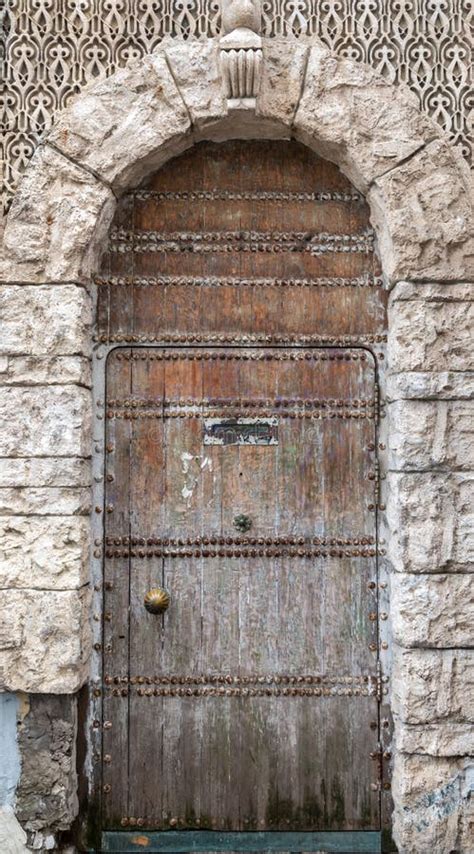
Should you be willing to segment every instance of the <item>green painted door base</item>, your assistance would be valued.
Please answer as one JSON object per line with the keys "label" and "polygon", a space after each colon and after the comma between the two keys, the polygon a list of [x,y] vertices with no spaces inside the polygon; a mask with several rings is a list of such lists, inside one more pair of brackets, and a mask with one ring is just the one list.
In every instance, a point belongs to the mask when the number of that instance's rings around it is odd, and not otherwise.
{"label": "green painted door base", "polygon": [[146,854],[188,854],[188,852],[288,852],[300,854],[311,852],[319,854],[382,854],[382,833],[366,831],[326,832],[229,832],[207,831],[180,831],[148,832],[137,829],[137,832],[111,831],[102,833],[102,852],[109,854],[132,854],[136,852],[146,852]]}

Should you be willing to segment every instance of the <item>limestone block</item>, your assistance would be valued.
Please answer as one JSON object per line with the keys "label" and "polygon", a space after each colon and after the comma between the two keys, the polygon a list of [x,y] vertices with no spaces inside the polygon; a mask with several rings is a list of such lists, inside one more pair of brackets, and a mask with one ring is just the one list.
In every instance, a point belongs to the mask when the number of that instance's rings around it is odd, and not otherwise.
{"label": "limestone block", "polygon": [[431,472],[403,474],[390,472],[388,476],[388,501],[387,518],[392,534],[389,541],[389,553],[393,568],[397,571],[415,573],[450,572],[472,572],[474,568],[474,504],[473,473],[445,474]]}
{"label": "limestone block", "polygon": [[11,622],[21,624],[21,643],[12,648],[4,650],[0,658],[0,684],[5,690],[45,693],[71,693],[78,690],[87,678],[90,649],[90,590],[86,587],[76,591],[46,591],[17,589],[0,591],[0,607],[6,627]]}
{"label": "limestone block", "polygon": [[287,39],[273,38],[263,40],[262,48],[263,54],[262,73],[260,86],[256,101],[256,116],[261,118],[276,120],[284,126],[291,126],[297,109],[302,92],[305,72],[309,54],[309,47],[296,41],[292,42]]}
{"label": "limestone block", "polygon": [[89,564],[90,524],[88,519],[83,517],[54,516],[50,517],[26,516],[2,516],[0,520],[0,575],[2,588],[28,588],[46,590],[78,588],[89,580]]}
{"label": "limestone block", "polygon": [[453,722],[437,724],[409,725],[401,722],[397,722],[395,734],[397,750],[406,753],[425,754],[433,756],[474,756],[474,727],[469,723],[462,724]]}
{"label": "limestone block", "polygon": [[41,694],[31,696],[28,713],[23,717],[18,730],[18,742],[22,757],[21,775],[16,798],[16,815],[30,835],[34,834],[35,842],[41,837],[49,837],[64,829],[69,829],[78,812],[76,756],[77,714],[77,698],[73,696],[58,696]]}
{"label": "limestone block", "polygon": [[[5,226],[3,251],[0,263],[0,281],[13,282],[59,282],[88,281],[91,275],[98,267],[99,256],[103,249],[102,237],[106,234],[115,209],[115,197],[107,187],[88,172],[72,163],[55,149],[43,144],[38,147],[16,192]],[[33,326],[38,330],[35,320]]]}
{"label": "limestone block", "polygon": [[396,647],[395,652],[391,691],[393,712],[398,719],[408,724],[420,725],[443,722],[474,723],[474,650],[449,649],[443,650],[403,650]]}
{"label": "limestone block", "polygon": [[474,372],[462,371],[425,372],[410,371],[388,375],[386,386],[387,399],[392,401],[413,399],[418,400],[474,400]]}
{"label": "limestone block", "polygon": [[83,286],[57,284],[40,286],[20,285],[6,285],[0,288],[0,315],[2,319],[2,333],[0,339],[0,353],[12,356],[19,355],[31,357],[45,356],[90,355],[90,349],[92,317],[92,305],[91,296]]}
{"label": "limestone block", "polygon": [[27,837],[25,832],[16,818],[12,807],[3,805],[0,809],[0,850],[6,854],[31,854],[31,849],[26,845]]}
{"label": "limestone block", "polygon": [[433,575],[427,576],[393,573],[391,577],[391,607],[393,636],[397,642],[405,647],[439,647],[443,648],[456,647],[474,647],[474,585],[470,574]]}
{"label": "limestone block", "polygon": [[0,406],[3,416],[0,426],[0,456],[88,456],[90,452],[91,421],[90,417],[91,403],[89,390],[74,386],[25,387],[0,387]]}
{"label": "limestone block", "polygon": [[378,232],[385,274],[392,283],[407,278],[414,280],[455,281],[472,279],[474,272],[474,241],[473,196],[468,167],[451,144],[443,139],[432,142],[407,161],[376,180],[367,197],[371,210],[371,219]]}
{"label": "limestone block", "polygon": [[173,78],[190,115],[193,125],[200,130],[221,119],[227,115],[227,106],[219,60],[219,41],[215,39],[207,39],[202,41],[184,42],[169,38],[160,43],[160,53],[151,55],[151,62],[160,66],[162,61],[161,51],[163,51],[169,64]]}
{"label": "limestone block", "polygon": [[89,459],[58,457],[49,458],[21,457],[0,460],[0,487],[51,486],[61,487],[74,486],[91,486],[91,463]]}
{"label": "limestone block", "polygon": [[474,285],[434,286],[420,286],[416,288],[407,283],[402,283],[401,287],[397,286],[391,296],[389,306],[388,364],[391,372],[416,371],[474,371],[474,349],[472,345],[472,331],[474,327]]}
{"label": "limestone block", "polygon": [[70,515],[85,515],[90,513],[90,489],[78,487],[31,487],[21,488],[0,488],[0,516],[17,515],[33,516]]}
{"label": "limestone block", "polygon": [[0,385],[44,385],[57,383],[62,384],[79,384],[90,388],[92,384],[90,359],[80,356],[34,357],[23,356],[15,357],[0,357]]}
{"label": "limestone block", "polygon": [[169,69],[163,52],[159,51],[151,57],[147,56],[117,71],[109,78],[89,85],[59,116],[48,137],[48,141],[74,160],[83,164],[120,192],[139,183],[144,177],[160,167],[170,157],[180,152],[191,143],[189,116]]}
{"label": "limestone block", "polygon": [[306,71],[304,89],[294,122],[296,136],[323,156],[337,163],[358,189],[365,193],[374,180],[414,153],[427,142],[441,135],[438,127],[426,116],[421,113],[416,98],[403,86],[394,87],[373,69],[362,63],[332,54],[322,44],[311,47]]}
{"label": "limestone block", "polygon": [[457,758],[437,758],[426,756],[409,756],[401,754],[396,757],[392,787],[395,804],[393,835],[400,854],[455,854],[471,854],[474,825],[474,816],[472,792],[474,785],[474,761],[467,759]]}
{"label": "limestone block", "polygon": [[400,400],[389,404],[388,409],[390,421],[390,452],[389,467],[394,470],[429,470],[433,469],[446,470],[474,470],[474,402]]}

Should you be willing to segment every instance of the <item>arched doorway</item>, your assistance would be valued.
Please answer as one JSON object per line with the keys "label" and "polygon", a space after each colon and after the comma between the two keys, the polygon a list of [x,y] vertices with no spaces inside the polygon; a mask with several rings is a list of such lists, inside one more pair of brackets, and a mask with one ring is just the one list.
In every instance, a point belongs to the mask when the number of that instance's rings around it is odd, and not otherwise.
{"label": "arched doorway", "polygon": [[[380,851],[383,781],[382,679],[379,592],[377,516],[380,370],[384,356],[386,301],[366,202],[336,167],[294,141],[236,141],[201,144],[167,165],[119,202],[98,282],[97,338],[108,351],[106,366],[103,719],[101,830],[104,851],[129,850],[139,831],[148,850],[208,850],[220,831],[219,850],[277,850]],[[165,614],[150,613],[146,593],[162,587],[171,597]]]}

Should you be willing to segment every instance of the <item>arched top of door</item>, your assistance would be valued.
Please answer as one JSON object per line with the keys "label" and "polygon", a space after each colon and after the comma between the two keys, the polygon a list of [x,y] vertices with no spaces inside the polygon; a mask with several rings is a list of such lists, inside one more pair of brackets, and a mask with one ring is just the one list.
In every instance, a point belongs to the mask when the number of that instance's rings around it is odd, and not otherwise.
{"label": "arched top of door", "polygon": [[[95,273],[119,195],[138,184],[169,159],[202,140],[223,140],[240,138],[297,139],[337,165],[367,199],[378,238],[382,265],[387,285],[400,280],[463,281],[472,276],[472,205],[467,167],[435,123],[422,113],[408,89],[390,84],[364,64],[332,54],[318,42],[263,39],[253,45],[251,32],[248,49],[257,53],[259,80],[255,97],[234,98],[230,61],[218,38],[192,42],[164,41],[158,50],[86,89],[58,117],[53,130],[38,148],[20,184],[6,222],[0,279],[19,282],[88,282]],[[236,48],[230,42],[228,55]]]}

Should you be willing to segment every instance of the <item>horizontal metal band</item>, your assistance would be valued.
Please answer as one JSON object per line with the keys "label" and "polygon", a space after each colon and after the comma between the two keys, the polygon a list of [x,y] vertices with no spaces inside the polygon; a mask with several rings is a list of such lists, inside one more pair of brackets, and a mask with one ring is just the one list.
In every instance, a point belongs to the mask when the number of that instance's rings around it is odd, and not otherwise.
{"label": "horizontal metal band", "polygon": [[206,548],[195,548],[171,549],[167,548],[141,549],[112,549],[108,548],[105,553],[106,558],[150,558],[157,557],[184,558],[188,557],[205,558],[251,558],[262,557],[305,558],[318,558],[371,557],[386,553],[382,550],[368,549],[332,549],[328,551],[319,549],[297,548],[299,549],[283,548],[222,548],[218,549]]}
{"label": "horizontal metal band", "polygon": [[[137,353],[135,349],[130,352],[114,351],[111,356],[119,361],[172,361],[185,360],[198,361],[202,360],[223,361],[300,361],[323,362],[343,361],[348,362],[367,361],[367,353],[356,350],[346,351],[321,350],[317,352],[302,349],[290,352],[283,351],[274,353],[237,351],[233,352],[191,350],[191,352],[162,350],[157,348],[151,348]],[[100,340],[108,340],[103,335]]]}
{"label": "horizontal metal band", "polygon": [[294,252],[315,255],[330,253],[372,253],[374,249],[374,232],[370,229],[360,233],[351,234],[299,232],[224,231],[196,232],[175,231],[166,232],[117,229],[112,231],[109,247],[111,253],[143,252],[177,253],[189,252],[198,254],[243,252],[248,253],[281,253]]}
{"label": "horizontal metal band", "polygon": [[[264,346],[284,346],[313,347],[327,346],[340,348],[345,347],[364,346],[368,344],[387,342],[387,334],[367,334],[334,336],[324,335],[312,335],[256,334],[184,333],[162,331],[154,335],[119,331],[112,334],[99,334],[94,336],[94,341],[102,343],[122,343],[127,344],[154,343],[161,347],[177,344],[189,345],[212,344],[218,347],[229,345],[239,345],[243,347]],[[237,354],[201,351],[186,355],[175,353],[162,355],[163,359],[177,360],[184,358],[199,360],[272,360],[279,361],[310,358],[303,354],[263,354],[259,353]],[[334,357],[339,360],[348,360],[352,357],[341,354]],[[323,356],[318,356],[318,361],[324,361]]]}
{"label": "horizontal metal band", "polygon": [[324,546],[375,545],[375,536],[363,535],[356,537],[330,537],[293,536],[283,535],[275,537],[221,536],[211,534],[202,536],[177,538],[152,536],[145,537],[129,536],[116,537],[112,536],[107,536],[104,543],[108,546],[119,545],[133,546],[151,546],[155,545],[172,546],[199,545],[209,546],[218,545],[270,546],[291,545],[300,545],[310,544]]}
{"label": "horizontal metal band", "polygon": [[383,288],[383,278],[368,274],[356,277],[321,277],[306,279],[255,278],[220,276],[199,277],[162,275],[156,276],[121,276],[97,277],[93,280],[97,286],[156,286],[165,287],[170,286],[215,287],[241,287],[308,288]]}
{"label": "horizontal metal band", "polygon": [[257,201],[280,202],[342,202],[346,203],[354,202],[365,203],[363,195],[354,190],[348,192],[340,191],[319,191],[307,192],[259,190],[237,191],[226,189],[221,190],[199,190],[177,191],[164,190],[160,191],[148,190],[136,190],[128,194],[127,197],[142,200],[165,201],[169,200],[176,201]]}
{"label": "horizontal metal band", "polygon": [[[190,852],[290,852],[313,852],[320,854],[382,854],[382,834],[378,831],[343,831],[289,832],[268,831],[260,832],[224,832],[203,830],[150,832],[141,830],[137,831],[108,831],[102,833],[102,851],[106,854],[129,854],[135,851],[146,851],[150,854],[186,854]],[[126,818],[125,823],[136,824],[139,828],[148,823],[145,819]]]}
{"label": "horizontal metal band", "polygon": [[273,408],[284,411],[278,414],[284,414],[286,408],[311,410],[316,409],[365,408],[375,406],[376,402],[373,398],[342,398],[338,399],[326,398],[291,399],[287,398],[266,399],[250,398],[182,398],[178,399],[157,397],[151,398],[131,397],[126,398],[112,398],[107,400],[106,406],[114,408],[166,408],[213,407],[223,408],[230,407],[239,407],[253,409],[260,408]]}
{"label": "horizontal metal band", "polygon": [[[225,417],[240,417],[243,413],[239,410],[233,411],[211,410],[201,411],[194,410],[190,411],[182,410],[170,411],[150,410],[135,410],[125,409],[123,410],[108,410],[106,414],[107,419],[122,419],[129,420],[150,419],[197,418],[210,417],[214,418]],[[344,409],[313,412],[295,412],[281,411],[277,413],[279,418],[292,419],[324,420],[339,419],[352,419],[356,420],[369,419],[374,419],[375,411],[359,411]],[[270,418],[276,414],[274,410],[255,410],[252,415],[261,418]]]}
{"label": "horizontal metal band", "polygon": [[169,686],[210,685],[263,687],[284,685],[301,687],[315,685],[334,687],[334,686],[367,685],[377,681],[377,674],[338,675],[310,674],[293,675],[283,674],[254,674],[246,675],[217,674],[179,675],[172,674],[148,676],[142,675],[131,676],[106,675],[104,681],[106,685],[164,685]]}

